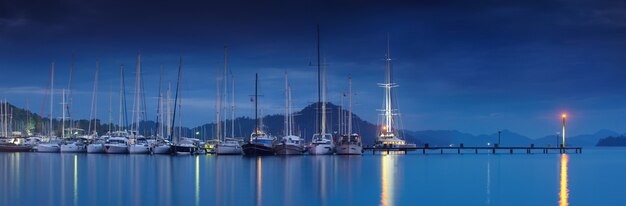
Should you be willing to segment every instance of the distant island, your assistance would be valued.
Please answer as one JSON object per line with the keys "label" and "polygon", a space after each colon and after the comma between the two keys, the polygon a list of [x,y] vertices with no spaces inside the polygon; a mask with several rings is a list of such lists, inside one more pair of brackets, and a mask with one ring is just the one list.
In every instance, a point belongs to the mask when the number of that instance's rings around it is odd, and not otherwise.
{"label": "distant island", "polygon": [[626,136],[621,135],[619,136],[611,136],[604,138],[600,139],[596,145],[597,146],[626,146]]}

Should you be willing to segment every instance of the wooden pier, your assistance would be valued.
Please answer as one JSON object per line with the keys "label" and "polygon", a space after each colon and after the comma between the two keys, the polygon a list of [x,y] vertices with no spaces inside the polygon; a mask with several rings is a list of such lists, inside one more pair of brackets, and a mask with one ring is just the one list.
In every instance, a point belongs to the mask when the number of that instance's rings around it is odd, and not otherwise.
{"label": "wooden pier", "polygon": [[372,151],[372,154],[380,153],[385,154],[401,152],[405,154],[411,151],[421,152],[423,154],[435,154],[431,151],[438,151],[439,154],[468,154],[466,153],[483,154],[487,153],[496,154],[547,154],[553,151],[556,153],[569,153],[573,151],[575,153],[582,153],[582,147],[537,147],[531,144],[529,147],[521,146],[474,146],[466,147],[462,144],[459,146],[430,146],[427,144],[423,146],[398,148],[390,147],[375,147],[369,146],[363,147],[364,151]]}

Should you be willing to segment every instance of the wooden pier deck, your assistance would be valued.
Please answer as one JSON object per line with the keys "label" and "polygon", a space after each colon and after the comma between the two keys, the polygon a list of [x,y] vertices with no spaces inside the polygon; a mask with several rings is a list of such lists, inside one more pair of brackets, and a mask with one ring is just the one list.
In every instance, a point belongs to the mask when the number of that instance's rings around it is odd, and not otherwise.
{"label": "wooden pier deck", "polygon": [[537,147],[533,145],[529,146],[462,146],[435,146],[423,145],[425,146],[420,146],[408,148],[376,148],[371,146],[367,146],[363,148],[366,151],[372,151],[372,154],[381,153],[383,154],[393,152],[407,153],[410,151],[421,152],[423,154],[433,154],[438,153],[433,151],[437,151],[441,154],[469,154],[467,153],[482,154],[488,153],[495,154],[547,154],[551,151],[555,151],[555,153],[569,153],[573,151],[575,153],[582,153],[582,147]]}

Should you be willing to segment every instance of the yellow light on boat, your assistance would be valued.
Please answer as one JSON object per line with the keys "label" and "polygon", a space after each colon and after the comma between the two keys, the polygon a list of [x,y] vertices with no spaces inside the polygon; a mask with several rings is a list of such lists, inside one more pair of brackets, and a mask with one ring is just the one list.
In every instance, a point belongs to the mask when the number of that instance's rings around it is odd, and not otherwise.
{"label": "yellow light on boat", "polygon": [[386,126],[382,126],[382,130],[385,131],[387,131],[387,127]]}

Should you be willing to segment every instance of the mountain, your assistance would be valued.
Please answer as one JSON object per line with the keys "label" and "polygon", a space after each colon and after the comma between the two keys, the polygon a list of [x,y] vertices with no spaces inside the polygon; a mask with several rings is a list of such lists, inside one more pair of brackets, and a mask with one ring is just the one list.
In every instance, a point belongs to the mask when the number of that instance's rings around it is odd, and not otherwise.
{"label": "mountain", "polygon": [[617,146],[622,147],[626,146],[626,136],[620,135],[622,136],[612,136],[600,139],[596,145],[597,146]]}
{"label": "mountain", "polygon": [[[585,146],[595,146],[600,139],[612,136],[618,136],[618,133],[610,130],[603,129],[593,134],[588,134],[566,137],[566,145]],[[540,138],[535,141],[539,145],[545,145],[549,144],[552,145],[556,145],[557,135],[550,135]],[[562,136],[558,136],[559,143],[560,145],[561,137]]]}
{"label": "mountain", "polygon": [[[453,130],[427,130],[423,131],[404,131],[420,142],[427,143],[432,146],[442,146],[463,144],[467,146],[486,146],[488,143],[493,144],[498,142],[498,133],[486,135],[474,135]],[[533,140],[525,136],[507,130],[503,130],[500,135],[501,139],[501,145],[530,145],[533,141]]]}

